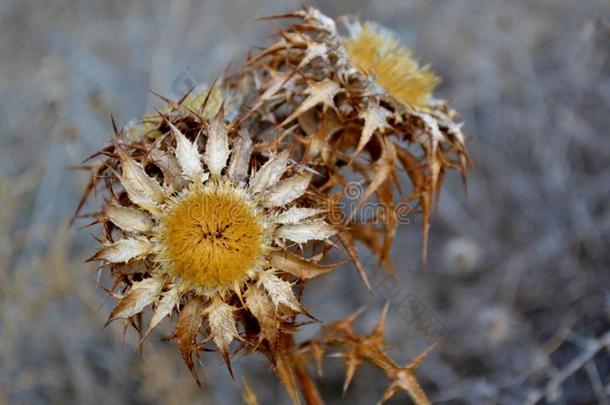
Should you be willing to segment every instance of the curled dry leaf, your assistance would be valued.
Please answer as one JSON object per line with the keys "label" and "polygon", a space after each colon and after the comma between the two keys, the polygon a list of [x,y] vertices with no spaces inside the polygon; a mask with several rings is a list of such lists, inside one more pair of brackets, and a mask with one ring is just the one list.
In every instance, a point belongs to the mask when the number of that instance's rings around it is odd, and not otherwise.
{"label": "curled dry leaf", "polygon": [[416,370],[433,349],[434,344],[404,366],[398,365],[384,350],[386,344],[383,338],[383,331],[385,326],[389,304],[386,304],[374,329],[369,335],[361,336],[354,331],[353,324],[363,310],[361,310],[346,318],[334,322],[322,328],[317,336],[303,344],[309,354],[313,356],[320,365],[322,357],[327,347],[335,347],[341,351],[335,356],[343,359],[346,369],[346,375],[343,386],[344,392],[347,390],[358,368],[365,362],[372,364],[383,372],[390,381],[390,385],[382,397],[378,404],[384,403],[398,393],[402,391],[406,392],[416,405],[429,405],[430,401],[420,385],[415,374]]}
{"label": "curled dry leaf", "polygon": [[292,275],[300,279],[307,280],[335,270],[345,263],[324,264],[314,263],[288,251],[284,252],[276,252],[271,255],[271,265],[275,268],[291,274]]}
{"label": "curled dry leaf", "polygon": [[367,201],[387,179],[391,178],[393,174],[395,162],[397,158],[396,150],[393,142],[388,139],[384,139],[382,142],[382,150],[381,157],[373,163],[373,167],[371,171],[373,173],[368,187],[357,203],[357,208],[354,213],[361,207],[363,203]]}
{"label": "curled dry leaf", "polygon": [[355,266],[363,282],[369,291],[371,290],[371,286],[367,276],[366,271],[361,261],[358,253],[356,249],[353,237],[348,231],[342,231],[337,234],[339,239],[344,247]]}
{"label": "curled dry leaf", "polygon": [[364,126],[362,130],[362,134],[360,138],[359,143],[356,149],[356,156],[361,153],[372,137],[376,130],[382,131],[391,127],[387,122],[387,118],[392,115],[390,111],[380,106],[372,106],[358,114],[364,121]]}
{"label": "curled dry leaf", "polygon": [[300,397],[298,391],[297,381],[295,373],[295,367],[290,356],[288,355],[286,351],[278,350],[275,360],[274,371],[286,389],[294,405],[300,405],[301,403]]}
{"label": "curled dry leaf", "polygon": [[179,191],[183,189],[186,183],[185,179],[182,176],[182,170],[175,155],[163,151],[153,146],[148,152],[148,156],[152,162],[160,169],[163,175],[165,186],[175,191]]}

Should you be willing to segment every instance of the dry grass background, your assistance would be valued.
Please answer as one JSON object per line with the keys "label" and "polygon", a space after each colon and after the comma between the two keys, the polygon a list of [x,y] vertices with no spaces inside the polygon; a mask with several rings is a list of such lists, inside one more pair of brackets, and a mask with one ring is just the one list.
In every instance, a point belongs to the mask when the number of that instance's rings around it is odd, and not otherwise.
{"label": "dry grass background", "polygon": [[[399,298],[411,293],[442,326],[443,340],[421,369],[422,380],[437,403],[520,404],[538,399],[564,404],[609,403],[610,383],[610,250],[610,141],[607,121],[610,104],[610,3],[606,1],[373,0],[313,2],[332,15],[353,12],[393,28],[444,80],[439,90],[463,115],[477,169],[470,176],[468,196],[463,195],[459,179],[451,177],[433,221],[428,265],[420,263],[418,226],[402,226],[392,255],[399,266],[399,290],[389,291],[381,278],[372,296],[363,288],[352,270],[343,270],[310,287],[309,308],[318,318],[329,320],[346,315],[364,303],[370,306],[359,325],[369,329],[386,298],[393,302],[387,334],[394,356],[405,361],[426,347],[430,340],[418,323],[406,315]],[[92,230],[66,226],[86,176],[68,168],[102,145],[110,135],[110,113],[122,124],[159,104],[146,90],[150,89],[175,98],[197,81],[212,81],[231,60],[238,61],[245,48],[264,44],[269,27],[252,19],[298,6],[297,2],[264,0],[154,1],[117,1],[97,2],[58,0],[45,2],[6,0],[0,2],[0,305],[0,403],[173,403],[239,404],[240,377],[247,377],[262,403],[288,403],[288,399],[260,358],[235,361],[237,380],[233,383],[217,355],[204,354],[204,390],[198,390],[172,344],[150,340],[140,355],[131,332],[124,337],[120,322],[101,329],[110,310],[95,282],[95,269],[81,263],[92,251]],[[329,359],[320,385],[329,403],[375,404],[386,386],[379,372],[365,367],[359,371],[346,397],[340,397],[343,368],[336,359]]]}

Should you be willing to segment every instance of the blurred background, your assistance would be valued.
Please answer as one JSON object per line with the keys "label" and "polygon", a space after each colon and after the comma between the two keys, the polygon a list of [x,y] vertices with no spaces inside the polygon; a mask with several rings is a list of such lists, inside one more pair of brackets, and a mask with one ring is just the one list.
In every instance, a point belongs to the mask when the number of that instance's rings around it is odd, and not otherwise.
{"label": "blurred background", "polygon": [[[352,269],[340,270],[308,289],[319,293],[306,298],[307,307],[317,318],[328,321],[348,315],[364,304],[368,306],[358,325],[362,333],[370,331],[386,299],[392,304],[386,335],[392,356],[404,364],[441,336],[441,343],[418,371],[422,382],[434,403],[469,404],[521,404],[525,403],[610,404],[610,167],[610,2],[606,0],[569,1],[415,0],[321,1],[312,2],[332,17],[350,12],[392,28],[443,80],[437,93],[462,114],[475,168],[470,174],[466,196],[457,175],[450,175],[433,219],[428,264],[420,261],[420,229],[416,224],[400,227],[393,254],[400,279],[389,284],[369,259],[374,293],[367,292]],[[123,332],[120,321],[103,328],[111,307],[95,284],[96,268],[82,263],[93,251],[95,229],[67,225],[88,175],[70,168],[101,147],[111,136],[111,113],[120,126],[159,105],[149,89],[176,99],[198,82],[212,82],[230,63],[239,64],[248,48],[267,44],[273,27],[254,19],[300,7],[299,1],[260,0],[154,1],[4,0],[0,2],[0,313],[0,404],[73,403],[240,404],[242,378],[247,378],[262,404],[289,404],[288,397],[272,375],[264,359],[254,356],[233,361],[236,378],[233,382],[217,354],[203,353],[203,390],[199,389],[183,364],[174,343],[160,342],[170,325],[148,341],[140,354],[133,331]],[[340,393],[345,371],[340,360],[329,358],[319,384],[327,403],[373,404],[380,398],[388,383],[375,368],[362,366],[344,398]],[[402,394],[388,403],[408,403]],[[416,303],[418,311],[406,310],[405,303]],[[315,334],[315,324],[298,338]]]}

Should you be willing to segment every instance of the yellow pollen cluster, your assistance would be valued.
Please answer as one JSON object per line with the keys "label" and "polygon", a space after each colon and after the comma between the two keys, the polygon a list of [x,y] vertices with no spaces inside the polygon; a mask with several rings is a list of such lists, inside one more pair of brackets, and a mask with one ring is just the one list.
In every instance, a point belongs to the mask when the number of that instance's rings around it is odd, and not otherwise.
{"label": "yellow pollen cluster", "polygon": [[237,190],[221,186],[196,187],[179,200],[174,205],[161,221],[161,242],[164,248],[164,259],[169,265],[171,273],[194,286],[213,288],[234,288],[247,280],[258,263],[264,250],[264,226],[259,215],[255,209]]}
{"label": "yellow pollen cluster", "polygon": [[378,83],[394,98],[408,105],[418,106],[425,105],[435,87],[439,81],[438,77],[429,71],[427,67],[420,68],[418,64],[413,58],[410,50],[400,46],[399,42],[389,34],[381,32],[370,24],[364,24],[356,36],[344,40],[345,47],[351,60],[362,72],[374,74]]}

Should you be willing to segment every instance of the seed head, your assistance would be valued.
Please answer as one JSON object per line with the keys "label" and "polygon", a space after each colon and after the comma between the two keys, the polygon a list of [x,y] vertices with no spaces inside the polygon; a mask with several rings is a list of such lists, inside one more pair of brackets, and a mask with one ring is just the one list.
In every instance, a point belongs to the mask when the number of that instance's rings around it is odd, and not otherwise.
{"label": "seed head", "polygon": [[[273,18],[296,18],[297,22],[281,27],[274,43],[250,59],[223,83],[226,89],[241,93],[242,126],[261,139],[278,138],[293,145],[293,154],[298,161],[305,162],[322,175],[314,181],[325,190],[341,187],[346,194],[347,178],[355,179],[362,187],[356,209],[375,196],[385,214],[365,226],[356,223],[356,210],[340,225],[352,231],[340,239],[356,263],[364,282],[368,285],[364,270],[358,261],[354,240],[363,241],[389,270],[393,269],[389,257],[397,227],[402,222],[419,222],[415,215],[422,216],[422,253],[425,260],[430,214],[448,170],[458,170],[464,177],[469,160],[458,114],[441,101],[434,98],[433,91],[439,80],[426,66],[422,67],[417,63],[410,50],[402,46],[394,34],[375,24],[345,19],[348,34],[340,36],[336,22],[311,6]],[[411,187],[405,190],[398,186],[399,170],[405,170]],[[406,204],[411,205],[412,218],[400,218],[400,210]]]}
{"label": "seed head", "polygon": [[159,134],[155,140],[145,136],[136,139],[119,132],[111,144],[103,149],[103,169],[96,169],[91,189],[103,178],[108,200],[98,218],[103,230],[103,244],[92,259],[100,261],[111,269],[115,288],[125,284],[124,294],[113,293],[119,300],[108,321],[120,318],[135,322],[134,317],[150,306],[154,311],[143,339],[165,318],[180,309],[175,334],[182,357],[196,378],[193,356],[198,356],[205,338],[213,343],[230,367],[230,343],[237,338],[247,344],[243,347],[255,348],[273,356],[277,336],[284,330],[293,330],[296,314],[307,314],[292,290],[294,286],[336,267],[314,263],[301,252],[321,250],[318,260],[335,244],[330,241],[338,230],[325,220],[325,209],[311,205],[317,190],[311,185],[312,175],[289,159],[289,151],[254,143],[246,132],[241,132],[234,123],[226,121],[222,108],[213,118],[201,113],[206,107],[193,105],[187,109],[179,102],[163,109],[168,113],[157,113],[153,130]]}

